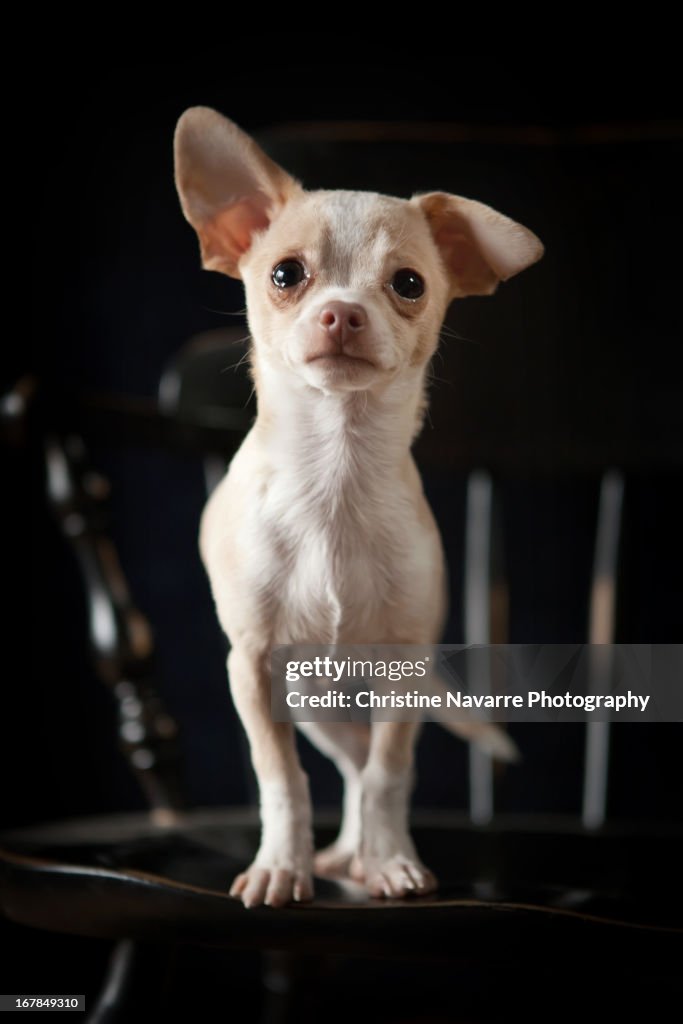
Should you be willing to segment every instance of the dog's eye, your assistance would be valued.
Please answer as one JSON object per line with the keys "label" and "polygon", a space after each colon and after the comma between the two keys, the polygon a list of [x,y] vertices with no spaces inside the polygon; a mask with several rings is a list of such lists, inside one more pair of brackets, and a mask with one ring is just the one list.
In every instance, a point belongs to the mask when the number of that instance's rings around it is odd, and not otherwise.
{"label": "dog's eye", "polygon": [[276,287],[280,289],[287,289],[293,287],[302,282],[306,275],[304,267],[299,261],[293,260],[288,260],[280,263],[275,266],[272,272],[272,280]]}
{"label": "dog's eye", "polygon": [[391,282],[391,287],[401,298],[412,301],[419,299],[424,294],[425,288],[425,284],[423,279],[418,273],[408,268],[404,268],[397,271],[394,275]]}

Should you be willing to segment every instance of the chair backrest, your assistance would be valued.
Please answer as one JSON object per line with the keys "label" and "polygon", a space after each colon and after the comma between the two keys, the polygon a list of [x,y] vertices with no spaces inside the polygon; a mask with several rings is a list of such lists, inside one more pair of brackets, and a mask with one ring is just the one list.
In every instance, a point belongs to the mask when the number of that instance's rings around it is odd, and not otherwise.
{"label": "chair backrest", "polygon": [[[466,526],[464,547],[465,563],[463,603],[465,643],[478,644],[505,643],[507,638],[496,631],[494,621],[495,591],[505,587],[501,533],[495,529],[496,492],[493,478],[486,470],[478,470],[470,474],[467,486]],[[618,557],[624,487],[623,475],[617,470],[609,469],[604,474],[601,481],[586,639],[592,645],[612,645],[615,639]],[[588,722],[586,728],[583,780],[582,820],[585,828],[596,828],[605,823],[608,785],[610,724],[606,722]],[[494,811],[494,777],[491,757],[472,745],[469,757],[470,784],[469,803],[471,820],[478,825],[492,821]],[[592,662],[593,682],[597,693],[609,682],[598,674],[609,674],[609,662],[603,657]]]}

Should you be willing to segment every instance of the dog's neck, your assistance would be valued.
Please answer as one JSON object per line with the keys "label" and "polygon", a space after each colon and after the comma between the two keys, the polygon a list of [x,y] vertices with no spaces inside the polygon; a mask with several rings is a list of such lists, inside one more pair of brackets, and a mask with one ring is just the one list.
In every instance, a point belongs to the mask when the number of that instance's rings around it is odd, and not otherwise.
{"label": "dog's neck", "polygon": [[383,488],[404,471],[411,444],[420,426],[424,403],[425,367],[405,369],[400,375],[370,390],[325,393],[309,385],[289,369],[273,368],[254,354],[253,359],[257,394],[258,412],[255,430],[260,442],[272,456],[273,471],[284,474],[315,492],[328,494],[355,485],[368,492]]}

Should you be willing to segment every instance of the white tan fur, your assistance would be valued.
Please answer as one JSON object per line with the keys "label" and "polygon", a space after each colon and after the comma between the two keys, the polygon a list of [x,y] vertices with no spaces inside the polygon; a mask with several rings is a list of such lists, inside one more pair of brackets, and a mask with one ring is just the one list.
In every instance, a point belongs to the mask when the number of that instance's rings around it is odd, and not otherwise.
{"label": "white tan fur", "polygon": [[[438,643],[445,614],[446,581],[441,541],[409,448],[420,427],[425,403],[425,375],[448,304],[456,296],[493,293],[498,284],[541,258],[543,246],[530,231],[477,201],[438,192],[405,200],[364,192],[307,191],[273,162],[235,125],[213,110],[199,107],[183,113],[175,137],[176,181],[184,213],[199,235],[204,266],[244,280],[259,415],[207,506],[201,522],[200,545],[221,624],[231,642],[228,669],[233,698],[247,732],[260,790],[262,841],[253,864],[234,881],[231,892],[247,906],[311,899],[314,863],[308,783],[298,761],[292,727],[270,719],[269,663],[272,646],[284,643]],[[416,724],[379,722],[371,728],[329,723],[304,726],[310,739],[335,761],[346,783],[343,824],[337,842],[314,859],[318,874],[349,874],[377,897],[432,892],[437,882],[418,858],[407,827]],[[425,281],[424,295],[409,300],[391,286],[401,268],[411,268]],[[295,261],[306,275],[296,286],[278,288],[271,275],[283,261]],[[508,747],[488,729],[478,737],[504,755]]]}

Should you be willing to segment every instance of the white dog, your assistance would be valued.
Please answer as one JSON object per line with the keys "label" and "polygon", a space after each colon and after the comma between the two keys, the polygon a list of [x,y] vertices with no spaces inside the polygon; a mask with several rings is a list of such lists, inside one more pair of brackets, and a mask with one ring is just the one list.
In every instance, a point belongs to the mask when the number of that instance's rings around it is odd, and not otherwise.
{"label": "white dog", "polygon": [[[437,881],[418,857],[407,826],[416,723],[382,722],[371,727],[326,722],[303,727],[315,744],[335,761],[345,781],[344,820],[337,842],[314,857],[308,784],[297,757],[293,726],[271,720],[269,658],[274,645],[299,642],[327,644],[437,643],[445,620],[446,581],[441,541],[410,450],[425,409],[425,376],[449,301],[462,296],[492,294],[499,284],[540,259],[544,248],[533,232],[477,201],[436,192],[406,200],[367,192],[306,191],[231,121],[201,106],[182,114],[175,135],[176,182],[184,213],[199,235],[203,266],[244,280],[252,340],[251,365],[258,405],[256,421],[206,507],[201,523],[200,546],[221,623],[232,645],[227,667],[234,700],[248,736],[260,794],[262,840],[253,864],[235,879],[231,891],[248,907],[313,898],[312,874],[348,874],[375,896],[399,897],[433,891]],[[503,758],[511,751],[503,735],[491,726],[461,728]]]}

